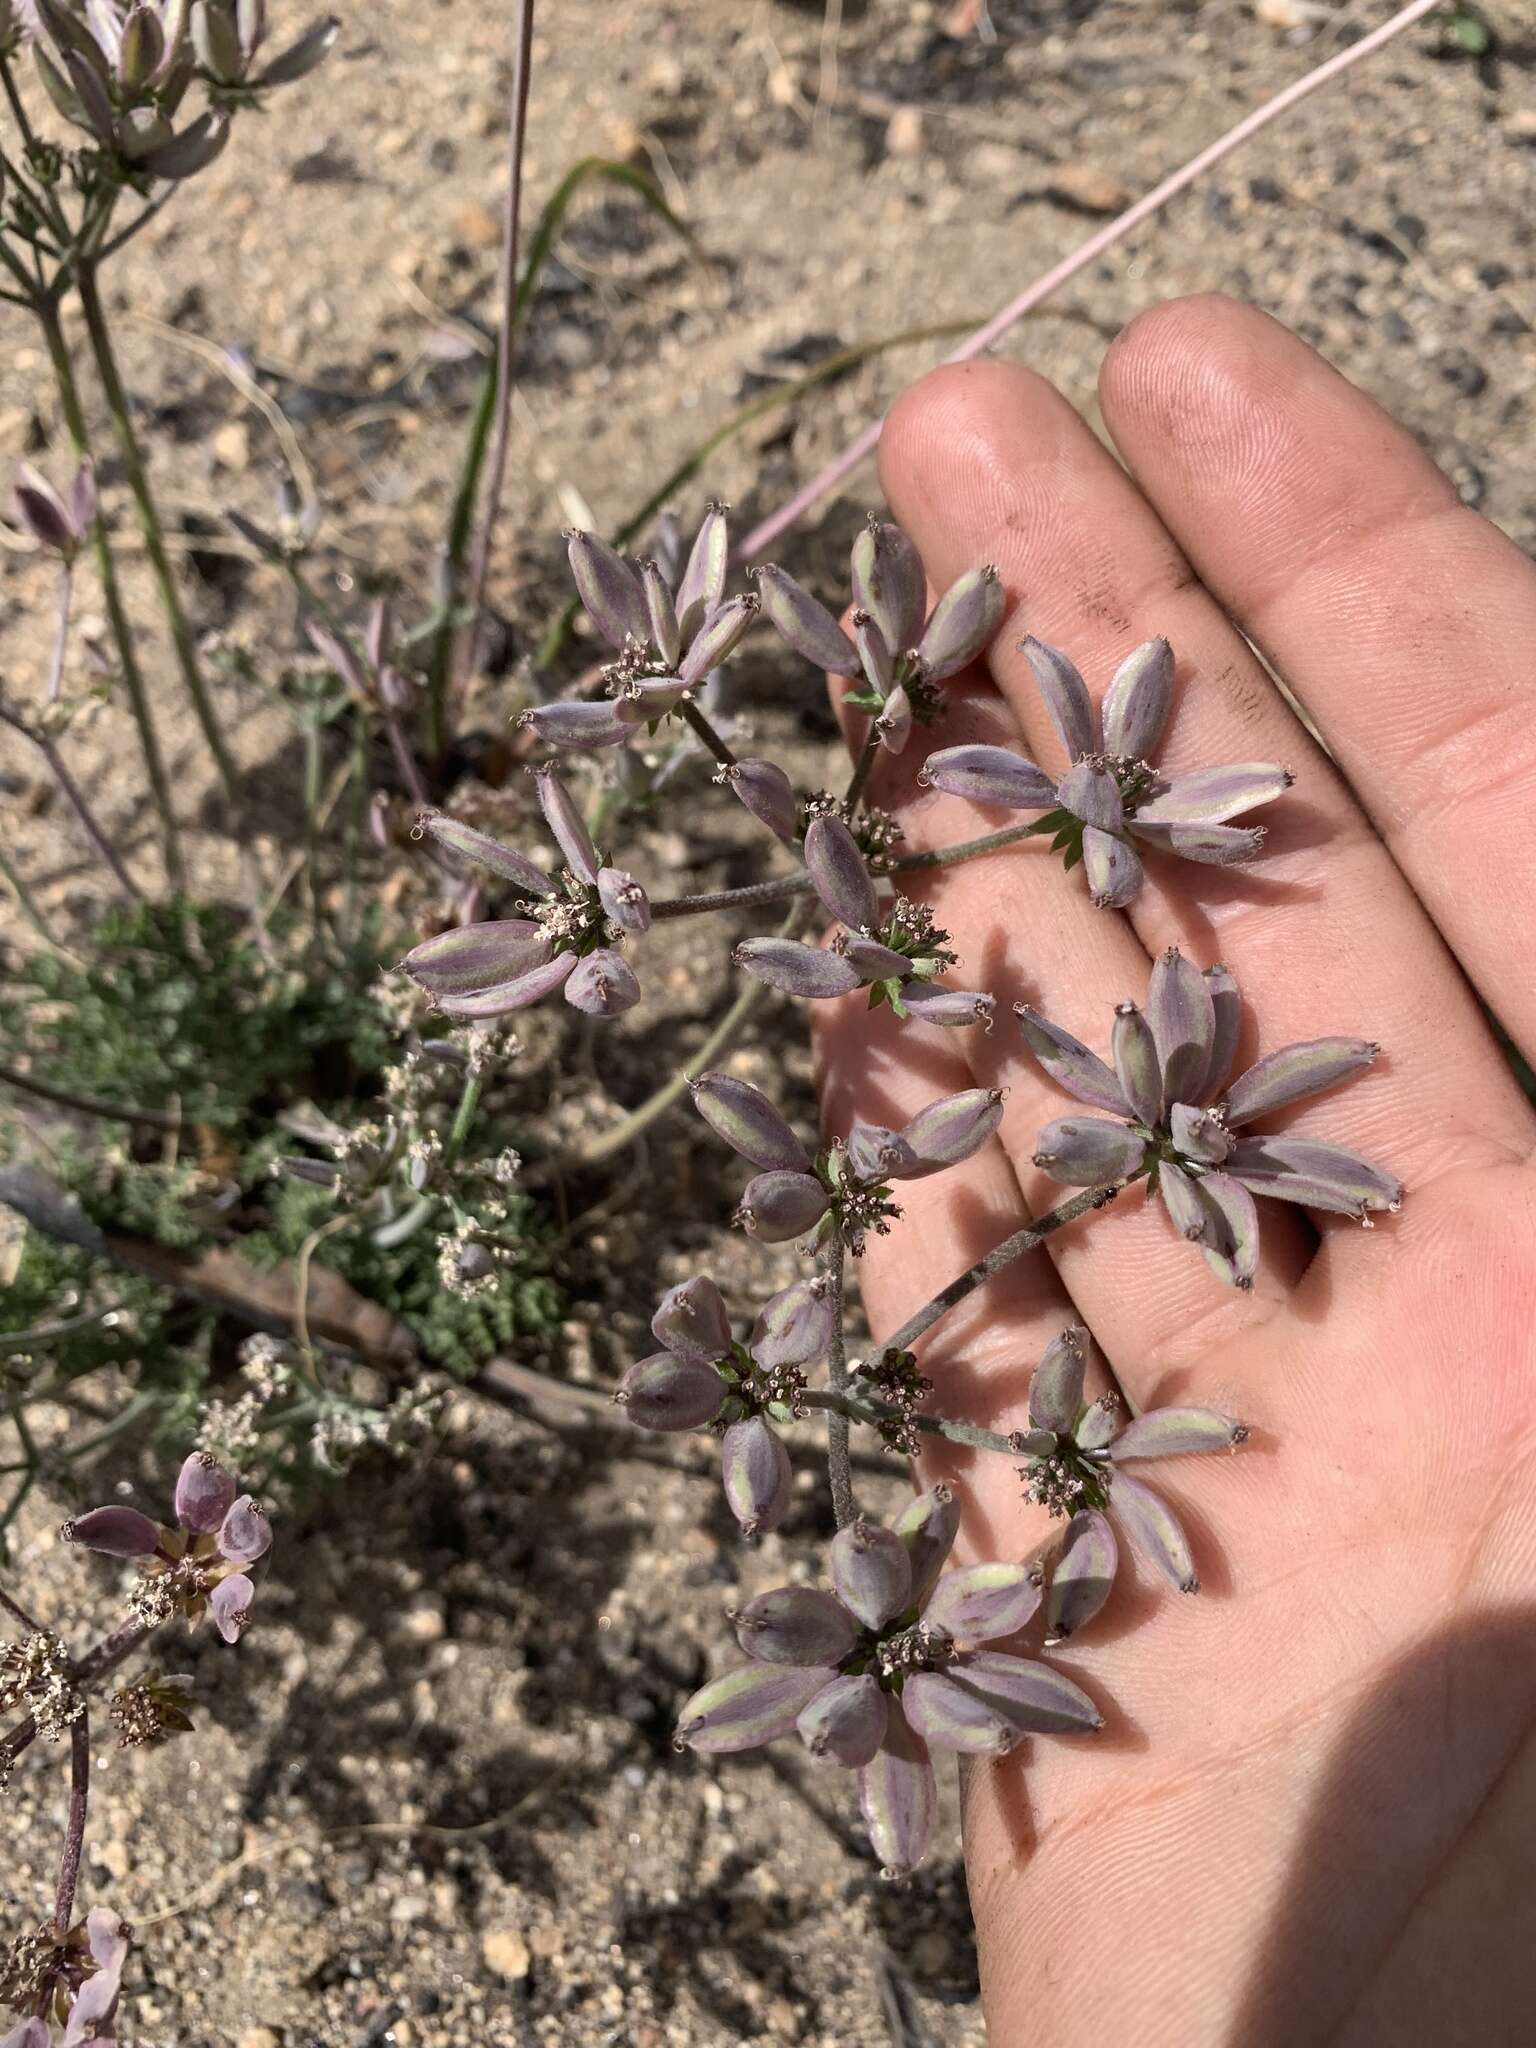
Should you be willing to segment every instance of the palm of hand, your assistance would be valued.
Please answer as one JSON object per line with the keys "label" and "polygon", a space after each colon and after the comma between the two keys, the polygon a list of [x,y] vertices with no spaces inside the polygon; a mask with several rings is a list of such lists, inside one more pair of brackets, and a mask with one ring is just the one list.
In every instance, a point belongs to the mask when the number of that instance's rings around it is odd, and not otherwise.
{"label": "palm of hand", "polygon": [[[1374,1231],[1262,1202],[1263,1256],[1251,1296],[1224,1291],[1137,1190],[986,1286],[938,1328],[922,1360],[945,1412],[1017,1429],[1030,1367],[1057,1328],[1084,1320],[1135,1404],[1197,1400],[1243,1416],[1255,1433],[1242,1458],[1148,1468],[1191,1529],[1205,1591],[1186,1601],[1138,1577],[1057,1660],[1105,1706],[1107,1729],[1092,1743],[1042,1742],[966,1781],[967,1844],[989,2019],[999,2042],[1070,2048],[1116,2026],[1143,2048],[1165,2043],[1524,2042],[1531,2032],[1523,1917],[1536,1856],[1536,1484],[1536,1124],[1467,986],[1467,978],[1527,1048],[1536,1038],[1536,755],[1531,746],[1536,569],[1456,500],[1408,438],[1273,323],[1229,304],[1195,301],[1152,314],[1115,347],[1102,380],[1104,410],[1143,497],[1054,392],[1026,373],[987,364],[926,379],[892,414],[881,455],[887,493],[939,585],[980,558],[996,559],[1015,603],[986,675],[962,683],[939,744],[981,739],[1051,756],[1015,644],[1024,628],[1071,651],[1093,681],[1136,641],[1166,632],[1186,678],[1164,765],[1282,758],[1299,774],[1253,870],[1157,867],[1129,917],[1093,910],[1034,845],[942,874],[927,892],[974,984],[1032,1004],[1102,1050],[1114,1000],[1143,995],[1150,956],[1169,943],[1234,968],[1249,1006],[1241,1057],[1335,1030],[1380,1038],[1385,1058],[1357,1084],[1277,1120],[1364,1150],[1408,1183],[1405,1210]],[[904,1187],[907,1221],[864,1260],[863,1286],[876,1338],[1054,1193],[1031,1163],[1034,1132],[1068,1108],[1004,1025],[956,1044],[846,1008],[822,1032],[828,1123],[894,1122],[945,1088],[1008,1086],[1003,1138],[964,1172]],[[1008,1466],[992,1459],[929,1469],[965,1475],[965,1540],[977,1554],[1018,1555],[1043,1532]],[[920,742],[874,799],[897,807],[913,847],[971,836],[997,819],[912,785]],[[1267,648],[1351,779],[1347,785],[1228,623],[1225,608]]]}

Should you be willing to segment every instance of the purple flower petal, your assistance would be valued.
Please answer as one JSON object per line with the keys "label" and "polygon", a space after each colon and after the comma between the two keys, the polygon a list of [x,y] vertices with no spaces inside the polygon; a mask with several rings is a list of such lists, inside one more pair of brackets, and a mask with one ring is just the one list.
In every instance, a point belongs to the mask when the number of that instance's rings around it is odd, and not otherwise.
{"label": "purple flower petal", "polygon": [[1083,869],[1091,903],[1098,908],[1125,908],[1135,899],[1143,883],[1144,871],[1138,854],[1125,840],[1088,825],[1083,832]]}
{"label": "purple flower petal", "polygon": [[979,1564],[947,1572],[941,1577],[923,1609],[923,1622],[942,1629],[963,1644],[1011,1636],[1029,1621],[1041,1602],[1041,1582],[1035,1567],[999,1561]]}
{"label": "purple flower petal", "polygon": [[872,614],[862,609],[855,609],[852,615],[855,645],[861,669],[871,688],[884,700],[891,695],[895,679],[895,652],[890,646]]}
{"label": "purple flower petal", "polygon": [[161,1535],[160,1527],[139,1511],[123,1506],[102,1506],[63,1523],[59,1532],[62,1540],[111,1556],[130,1558],[152,1555],[159,1546]]}
{"label": "purple flower petal", "polygon": [[1146,1014],[1159,1055],[1165,1103],[1198,1100],[1196,1092],[1208,1068],[1215,1029],[1212,993],[1201,972],[1175,948],[1168,948],[1152,966]]}
{"label": "purple flower petal", "polygon": [[177,1522],[182,1529],[201,1534],[213,1534],[220,1528],[236,1496],[236,1481],[210,1453],[194,1451],[186,1458],[179,1473],[174,1496],[174,1510]]}
{"label": "purple flower petal", "polygon": [[655,722],[674,710],[689,694],[692,685],[675,675],[636,678],[625,685],[622,693],[612,700],[615,716],[631,731]]}
{"label": "purple flower petal", "polygon": [[1020,1028],[1033,1055],[1057,1084],[1081,1101],[1116,1115],[1131,1114],[1130,1106],[1113,1071],[1075,1037],[1023,1004],[1014,1006]]}
{"label": "purple flower petal", "polygon": [[1165,1160],[1159,1166],[1158,1189],[1174,1227],[1186,1241],[1197,1243],[1205,1241],[1212,1222],[1211,1213],[1199,1192],[1200,1181],[1174,1162]]}
{"label": "purple flower petal", "polygon": [[695,635],[706,617],[722,600],[729,557],[729,536],[724,505],[710,504],[696,535],[676,596],[676,609],[681,630],[686,641]]}
{"label": "purple flower petal", "polygon": [[1086,761],[1079,761],[1069,769],[1059,783],[1056,794],[1059,802],[1087,825],[1107,834],[1119,833],[1124,821],[1123,807],[1116,778],[1105,769]]}
{"label": "purple flower petal", "polygon": [[894,1879],[909,1874],[926,1857],[937,1825],[938,1797],[933,1769],[922,1741],[909,1727],[898,1706],[889,1711],[887,1730],[879,1749],[860,1774],[860,1805],[871,1842],[885,1875]]}
{"label": "purple flower petal", "polygon": [[219,1581],[209,1597],[209,1609],[218,1633],[225,1642],[233,1644],[239,1640],[248,1622],[255,1591],[252,1581],[241,1572]]}
{"label": "purple flower petal", "polygon": [[714,1420],[724,1400],[727,1387],[713,1364],[667,1351],[634,1363],[622,1377],[614,1397],[637,1427],[660,1432],[681,1432],[698,1428]]}
{"label": "purple flower petal", "polygon": [[853,933],[845,933],[838,939],[837,952],[855,972],[859,983],[866,984],[887,979],[902,979],[910,973],[912,960],[882,942]]}
{"label": "purple flower petal", "polygon": [[1230,1125],[1242,1124],[1333,1086],[1371,1065],[1381,1049],[1376,1044],[1359,1038],[1340,1036],[1289,1045],[1263,1058],[1234,1081],[1227,1093],[1223,1110]]}
{"label": "purple flower petal", "polygon": [[679,675],[684,684],[696,684],[727,659],[753,624],[761,607],[756,594],[746,594],[724,601],[708,614],[703,625],[687,649],[679,666]]}
{"label": "purple flower petal", "polygon": [[1214,1036],[1205,1075],[1194,1096],[1197,1101],[1208,1102],[1219,1096],[1229,1077],[1241,1026],[1242,1002],[1236,979],[1222,964],[1217,963],[1206,970],[1203,977],[1212,997],[1214,1020]]}
{"label": "purple flower petal", "polygon": [[1249,763],[1197,771],[1169,779],[1160,791],[1137,809],[1137,822],[1173,826],[1216,826],[1259,805],[1277,800],[1294,781],[1289,771],[1275,764]]}
{"label": "purple flower petal", "polygon": [[1145,1158],[1145,1140],[1136,1132],[1123,1125],[1092,1118],[1060,1119],[1041,1129],[1033,1156],[1035,1165],[1066,1186],[1095,1187],[1126,1179],[1140,1170]]}
{"label": "purple flower petal", "polygon": [[757,1747],[792,1732],[800,1713],[835,1675],[830,1669],[804,1669],[751,1662],[721,1676],[693,1695],[681,1710],[676,1735],[677,1744],[705,1754],[731,1753]]}
{"label": "purple flower petal", "polygon": [[1169,1111],[1169,1127],[1175,1147],[1183,1158],[1205,1165],[1218,1166],[1228,1157],[1234,1142],[1223,1121],[1210,1112],[1185,1102],[1176,1102]]}
{"label": "purple flower petal", "polygon": [[1179,1521],[1160,1496],[1116,1469],[1110,1496],[1112,1514],[1139,1553],[1158,1568],[1178,1590],[1188,1593],[1198,1592],[1199,1584],[1188,1542]]}
{"label": "purple flower petal", "polygon": [[742,1647],[755,1661],[794,1666],[836,1666],[852,1651],[859,1632],[852,1616],[831,1594],[812,1587],[792,1586],[773,1589],[753,1598],[732,1617]]}
{"label": "purple flower petal", "polygon": [[761,1168],[805,1172],[810,1166],[809,1155],[779,1111],[760,1090],[750,1084],[720,1072],[706,1072],[691,1084],[694,1104],[716,1133],[733,1149]]}
{"label": "purple flower petal", "polygon": [[722,1480],[727,1501],[743,1532],[749,1538],[774,1530],[782,1520],[790,1505],[792,1473],[786,1449],[771,1425],[760,1415],[729,1425],[721,1440]]}
{"label": "purple flower petal", "polygon": [[217,1537],[218,1551],[227,1560],[243,1565],[255,1562],[271,1548],[272,1538],[270,1519],[263,1508],[248,1493],[234,1501],[221,1523]]}
{"label": "purple flower petal", "polygon": [[1101,709],[1105,748],[1110,755],[1133,761],[1149,759],[1156,749],[1163,732],[1171,702],[1174,665],[1172,649],[1166,639],[1156,638],[1135,649],[1120,665],[1107,688]]}
{"label": "purple flower petal", "polygon": [[1108,1599],[1117,1569],[1118,1549],[1111,1524],[1103,1514],[1092,1509],[1078,1511],[1071,1519],[1061,1551],[1051,1575],[1047,1606],[1047,1645],[1065,1641],[1095,1617]]}
{"label": "purple flower petal", "polygon": [[847,1768],[862,1768],[873,1759],[885,1736],[888,1723],[888,1699],[875,1679],[866,1674],[834,1677],[800,1713],[796,1726],[802,1741],[813,1756],[830,1759]]}
{"label": "purple flower petal", "polygon": [[930,754],[919,772],[918,782],[978,803],[1006,809],[1043,810],[1055,807],[1058,795],[1049,777],[1032,761],[1003,747],[977,744],[951,747]]}
{"label": "purple flower petal", "polygon": [[895,1532],[858,1518],[837,1532],[830,1546],[829,1559],[832,1583],[841,1602],[866,1628],[881,1630],[910,1604],[912,1582],[909,1552],[901,1537]]}
{"label": "purple flower petal", "polygon": [[907,689],[903,686],[892,690],[874,721],[874,730],[881,746],[888,753],[898,755],[905,751],[911,737],[914,721],[910,698]]}
{"label": "purple flower petal", "polygon": [[665,576],[655,560],[646,559],[639,563],[639,574],[646,603],[651,641],[664,662],[674,668],[678,662],[682,651],[682,636],[672,593]]}
{"label": "purple flower petal", "polygon": [[1028,659],[1050,715],[1071,763],[1099,751],[1099,725],[1085,683],[1076,665],[1063,653],[1031,636],[1022,641],[1020,649]]}
{"label": "purple flower petal", "polygon": [[951,1670],[955,1682],[998,1711],[1009,1714],[1020,1733],[1061,1734],[1092,1732],[1102,1726],[1102,1718],[1092,1699],[1064,1675],[1045,1663],[995,1652],[979,1652],[966,1657]]}

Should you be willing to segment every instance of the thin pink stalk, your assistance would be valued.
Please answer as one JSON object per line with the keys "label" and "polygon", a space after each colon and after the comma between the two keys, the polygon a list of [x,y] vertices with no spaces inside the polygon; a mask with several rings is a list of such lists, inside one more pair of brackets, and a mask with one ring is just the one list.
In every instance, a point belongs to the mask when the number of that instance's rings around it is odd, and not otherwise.
{"label": "thin pink stalk", "polygon": [[478,633],[496,524],[499,516],[509,449],[513,391],[512,375],[517,303],[522,179],[531,61],[533,0],[518,0],[514,26],[514,49],[507,150],[508,190],[504,209],[501,260],[502,305],[496,357],[497,388],[494,433],[480,524],[472,557],[466,642],[472,659]]}
{"label": "thin pink stalk", "polygon": [[[1444,2],[1440,0],[1414,0],[1360,41],[1334,55],[1253,111],[1026,288],[944,360],[958,363],[978,356],[1062,286],[1187,189],[1225,157],[1314,92],[1377,51]],[[737,558],[755,558],[796,522],[877,447],[884,419],[875,421],[779,509],[762,521],[738,543]]]}

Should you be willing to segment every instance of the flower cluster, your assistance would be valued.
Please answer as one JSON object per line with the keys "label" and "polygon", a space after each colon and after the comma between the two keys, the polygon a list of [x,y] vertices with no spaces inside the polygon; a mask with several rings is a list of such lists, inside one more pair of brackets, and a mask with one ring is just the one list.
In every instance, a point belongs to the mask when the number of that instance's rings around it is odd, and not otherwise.
{"label": "flower cluster", "polygon": [[960,745],[930,754],[919,775],[922,782],[982,804],[1045,813],[1033,830],[1053,834],[1053,850],[1062,851],[1068,869],[1081,862],[1094,905],[1123,908],[1139,893],[1144,871],[1132,839],[1193,861],[1223,865],[1250,859],[1262,846],[1263,829],[1232,826],[1228,820],[1279,797],[1294,778],[1276,764],[1246,763],[1163,779],[1150,763],[1171,709],[1174,657],[1166,639],[1154,639],[1129,654],[1109,683],[1101,713],[1095,710],[1080,671],[1064,653],[1031,637],[1021,643],[1071,764],[1058,781],[1024,756],[995,745]]}
{"label": "flower cluster", "polygon": [[891,1530],[856,1519],[835,1536],[828,1552],[832,1592],[791,1585],[757,1596],[733,1616],[738,1638],[750,1661],[707,1684],[681,1709],[678,1746],[709,1754],[746,1750],[794,1733],[812,1754],[858,1771],[863,1815],[886,1876],[904,1876],[926,1856],[936,1826],[938,1793],[929,1749],[982,1756],[1003,1756],[1028,1735],[1092,1732],[1102,1724],[1097,1706],[1078,1686],[1044,1662],[985,1647],[1017,1634],[1033,1617],[1041,1601],[1041,1574],[1026,1563],[988,1562],[944,1572],[958,1527],[958,1509],[948,1488],[935,1487],[912,1502]]}
{"label": "flower cluster", "polygon": [[34,2013],[0,2039],[0,2048],[51,2048],[50,2018],[63,2027],[59,2048],[111,2048],[116,2039],[115,2018],[131,1931],[113,1910],[97,1907],[61,1940],[49,1924],[15,1940],[0,1958],[0,2003],[16,2009],[42,2006],[43,2014]]}
{"label": "flower cluster", "polygon": [[256,1589],[249,1570],[269,1551],[273,1537],[267,1514],[249,1494],[236,1497],[236,1481],[210,1454],[195,1451],[184,1460],[175,1489],[172,1525],[157,1524],[138,1510],[119,1505],[101,1506],[62,1524],[61,1539],[111,1556],[141,1561],[142,1573],[132,1595],[133,1610],[147,1626],[156,1626],[181,1612],[194,1627],[208,1613],[225,1642],[236,1643],[247,1625]]}
{"label": "flower cluster", "polygon": [[84,1704],[71,1681],[68,1657],[60,1640],[48,1631],[37,1631],[19,1643],[0,1643],[0,1712],[8,1712],[19,1706],[30,1712],[40,1734],[56,1742],[84,1711]]}
{"label": "flower cluster", "polygon": [[1398,1209],[1404,1192],[1398,1179],[1349,1149],[1309,1138],[1234,1135],[1242,1126],[1351,1077],[1370,1065],[1380,1049],[1368,1040],[1339,1036],[1298,1043],[1269,1054],[1228,1082],[1242,1015],[1236,979],[1219,963],[1202,973],[1171,948],[1153,965],[1145,1014],[1130,1001],[1116,1008],[1110,1064],[1026,1005],[1016,1010],[1026,1043],[1047,1074],[1076,1098],[1116,1119],[1073,1117],[1052,1122],[1040,1132],[1034,1162],[1058,1181],[1079,1187],[1123,1183],[1145,1174],[1181,1236],[1199,1245],[1217,1277],[1242,1289],[1251,1286],[1258,1254],[1257,1194],[1352,1216],[1368,1225],[1371,1211]]}

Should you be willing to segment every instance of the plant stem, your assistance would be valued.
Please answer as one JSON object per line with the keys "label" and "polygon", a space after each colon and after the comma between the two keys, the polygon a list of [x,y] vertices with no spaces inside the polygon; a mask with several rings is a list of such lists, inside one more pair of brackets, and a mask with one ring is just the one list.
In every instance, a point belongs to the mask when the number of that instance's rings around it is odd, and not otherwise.
{"label": "plant stem", "polygon": [[89,1801],[90,1763],[89,1712],[84,1707],[71,1728],[71,1776],[68,1815],[57,1883],[54,1916],[55,1938],[63,1942],[71,1925]]}
{"label": "plant stem", "polygon": [[62,1090],[6,1065],[0,1065],[0,1082],[61,1106],[106,1119],[139,1124],[167,1131],[177,1131],[181,1127],[179,1118],[165,1113],[106,1101],[100,1098]]}
{"label": "plant stem", "polygon": [[888,1421],[908,1425],[921,1432],[972,1448],[1017,1455],[1007,1436],[956,1420],[920,1412],[909,1413],[871,1396],[828,1388],[805,1390],[800,1397],[804,1407],[829,1414],[829,1433],[835,1421],[841,1423],[846,1441],[847,1423],[855,1420],[876,1427]]}
{"label": "plant stem", "polygon": [[[125,610],[102,511],[98,505],[91,529],[92,550],[119,664],[146,765],[151,795],[162,828],[167,874],[174,890],[184,887],[184,869],[169,782],[150,709],[148,693],[134,647],[132,629]],[[64,422],[76,461],[90,460],[90,449],[78,387],[55,305],[42,302],[35,307],[54,372]]]}
{"label": "plant stem", "polygon": [[[818,1254],[818,1270],[825,1281],[831,1307],[833,1335],[829,1356],[829,1392],[834,1398],[849,1399],[849,1375],[844,1327],[844,1250],[840,1236]],[[857,1518],[858,1510],[853,1488],[850,1459],[849,1418],[846,1410],[829,1406],[827,1430],[828,1471],[835,1521],[840,1531]]]}
{"label": "plant stem", "polygon": [[239,808],[238,774],[202,673],[191,629],[187,621],[133,423],[130,401],[121,379],[100,294],[96,263],[84,262],[79,268],[78,289],[94,354],[147,551],[168,624],[181,673],[214,760],[224,792],[233,811]]}
{"label": "plant stem", "polygon": [[[522,185],[534,9],[533,0],[517,0],[514,22],[514,48],[507,144],[507,193],[504,207],[501,258],[502,315],[498,335],[495,381],[494,431],[480,526],[474,549],[469,589],[469,620],[468,641],[472,656],[478,631],[496,525],[499,516],[509,449],[513,394],[513,366],[519,295],[518,273]],[[447,734],[439,730],[443,707],[433,699],[434,743],[441,751]]]}
{"label": "plant stem", "polygon": [[476,1065],[472,1065],[467,1072],[459,1103],[442,1154],[442,1163],[445,1168],[456,1160],[468,1138],[479,1104],[484,1082],[484,1072]]}
{"label": "plant stem", "polygon": [[1124,1189],[1145,1176],[1145,1168],[1121,1181],[1081,1191],[1008,1237],[911,1315],[879,1348],[884,1351],[905,1351],[981,1284],[1020,1257],[1030,1253],[1061,1227],[1111,1203]]}
{"label": "plant stem", "polygon": [[678,707],[683,718],[720,765],[727,768],[736,765],[736,757],[706,715],[689,700],[684,699]]}
{"label": "plant stem", "polygon": [[0,871],[15,894],[21,911],[38,935],[47,946],[67,958],[76,958],[54,935],[42,910],[28,884],[4,850],[0,847]]}
{"label": "plant stem", "polygon": [[856,762],[843,801],[843,814],[850,822],[863,795],[879,752],[879,733],[872,719]]}
{"label": "plant stem", "polygon": [[0,1605],[18,1624],[26,1629],[32,1634],[44,1633],[43,1626],[2,1588],[0,1588]]}
{"label": "plant stem", "polygon": [[[82,1692],[90,1692],[131,1654],[150,1632],[146,1624],[136,1618],[131,1618],[120,1624],[72,1666],[69,1674],[71,1683]],[[29,1715],[0,1739],[0,1782],[14,1763],[34,1741],[38,1732],[35,1718]]]}
{"label": "plant stem", "polygon": [[62,795],[73,810],[90,844],[116,880],[124,896],[131,901],[144,901],[143,893],[126,868],[116,850],[106,837],[52,739],[31,727],[20,717],[0,703],[0,722],[17,732],[37,748]]}

